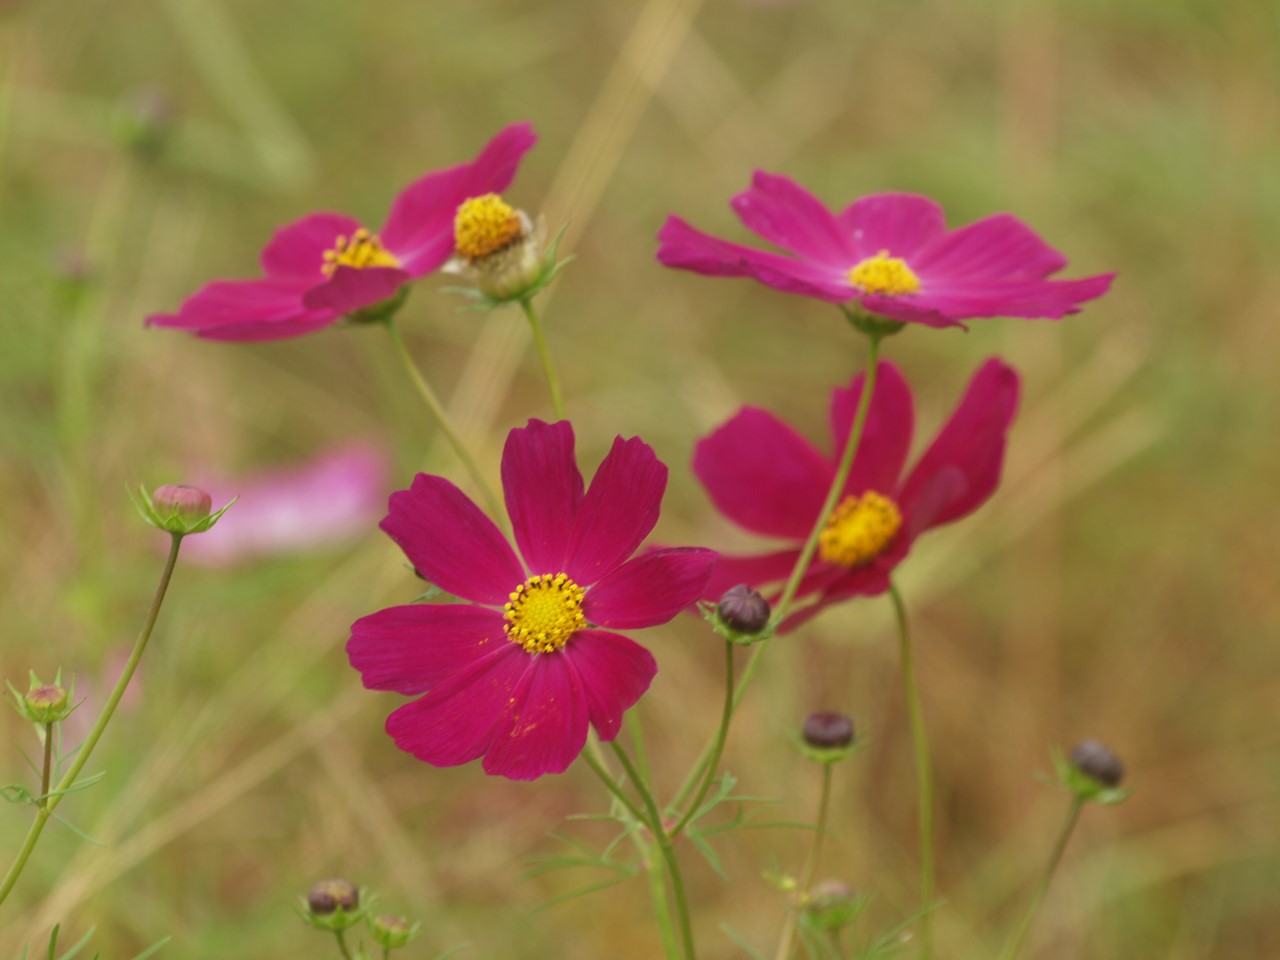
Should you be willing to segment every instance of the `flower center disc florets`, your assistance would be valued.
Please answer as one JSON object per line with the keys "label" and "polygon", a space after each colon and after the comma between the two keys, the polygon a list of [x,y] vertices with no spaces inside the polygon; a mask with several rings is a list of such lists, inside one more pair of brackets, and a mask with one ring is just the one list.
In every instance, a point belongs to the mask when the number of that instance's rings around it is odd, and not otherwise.
{"label": "flower center disc florets", "polygon": [[358,269],[373,267],[400,268],[400,261],[383,247],[379,237],[364,228],[359,228],[350,236],[339,236],[336,240],[333,248],[324,252],[322,271],[327,276],[331,276],[340,265]]}
{"label": "flower center disc florets", "polygon": [[510,594],[510,601],[504,607],[505,631],[510,640],[521,645],[529,653],[550,653],[562,648],[575,633],[587,624],[582,609],[584,590],[563,573],[533,576]]}
{"label": "flower center disc florets", "polygon": [[491,193],[466,200],[460,205],[455,216],[455,247],[458,254],[471,262],[490,256],[520,239],[524,232],[523,222],[518,212],[504,201],[498,194]]}
{"label": "flower center disc florets", "polygon": [[827,521],[819,537],[818,554],[826,562],[846,567],[855,567],[873,559],[887,547],[901,526],[902,517],[896,505],[889,499],[873,491],[867,491],[860,497],[851,495],[842,500]]}
{"label": "flower center disc florets", "polygon": [[887,250],[883,250],[874,256],[863,260],[850,269],[848,276],[850,282],[867,293],[883,295],[898,295],[914,293],[920,290],[921,283],[903,259],[889,256]]}

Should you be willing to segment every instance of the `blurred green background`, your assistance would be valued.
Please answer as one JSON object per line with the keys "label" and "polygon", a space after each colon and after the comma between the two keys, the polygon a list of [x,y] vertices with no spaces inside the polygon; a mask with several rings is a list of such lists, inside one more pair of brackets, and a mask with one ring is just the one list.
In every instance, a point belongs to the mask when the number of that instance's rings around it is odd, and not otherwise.
{"label": "blurred green background", "polygon": [[[288,0],[12,0],[0,4],[0,530],[1,673],[19,683],[29,667],[96,678],[137,631],[162,555],[127,503],[126,486],[180,481],[196,468],[248,475],[359,438],[394,451],[394,487],[424,467],[461,478],[377,331],[345,328],[267,345],[218,345],[141,325],[212,278],[255,275],[258,251],[275,227],[316,208],[346,211],[378,225],[397,190],[424,171],[468,159],[503,124],[529,118],[541,134],[508,197],[568,230],[575,261],[543,306],[586,471],[618,433],[643,435],[673,468],[659,539],[729,548],[754,545],[715,516],[686,468],[693,442],[745,402],[771,407],[824,443],[827,394],[857,370],[863,346],[831,308],[738,282],[663,271],[652,256],[666,214],[745,242],[727,204],[758,167],[791,175],[836,207],[866,192],[908,189],[937,197],[955,225],[1004,209],[1020,215],[1071,258],[1071,276],[1117,270],[1113,293],[1065,322],[979,321],[968,334],[911,329],[886,345],[918,390],[920,442],[942,420],[980,358],[999,352],[1023,371],[1026,389],[1001,491],[978,515],[922,542],[903,571],[940,784],[938,957],[990,958],[1045,858],[1066,799],[1035,780],[1052,746],[1096,736],[1125,758],[1135,796],[1118,810],[1088,809],[1024,954],[1040,958],[1258,958],[1280,956],[1280,670],[1275,359],[1280,339],[1280,8],[1267,0],[909,0],[617,0],[386,0],[373,4]],[[475,767],[435,771],[396,751],[381,729],[399,697],[363,692],[341,649],[351,620],[417,592],[396,548],[372,526],[356,543],[224,569],[180,568],[131,709],[119,716],[89,768],[109,775],[60,809],[102,846],[52,828],[0,918],[3,957],[62,922],[112,960],[172,935],[164,958],[337,956],[291,914],[297,893],[336,873],[381,890],[383,907],[423,918],[428,932],[412,957],[470,940],[469,957],[651,957],[659,953],[643,879],[537,912],[538,905],[603,875],[587,870],[528,877],[535,856],[565,852],[553,830],[599,845],[608,832],[563,817],[604,808],[598,785],[579,767],[529,786],[489,780]],[[791,746],[797,723],[812,708],[846,709],[868,733],[867,748],[837,776],[835,819],[821,872],[875,895],[868,928],[888,928],[915,909],[914,784],[887,600],[865,600],[832,612],[773,648],[731,735],[726,761],[763,822],[811,821],[819,777]],[[518,313],[466,313],[429,278],[401,314],[410,344],[493,477],[506,430],[550,409]],[[785,907],[763,872],[798,872],[809,835],[782,827],[736,833],[719,844],[727,881],[684,850],[704,958],[742,956],[723,927],[770,955]],[[647,635],[663,671],[640,708],[660,786],[670,792],[714,726],[718,708],[719,648],[692,619]],[[32,733],[7,715],[0,781],[26,781]],[[29,811],[0,810],[4,859],[19,845]]]}

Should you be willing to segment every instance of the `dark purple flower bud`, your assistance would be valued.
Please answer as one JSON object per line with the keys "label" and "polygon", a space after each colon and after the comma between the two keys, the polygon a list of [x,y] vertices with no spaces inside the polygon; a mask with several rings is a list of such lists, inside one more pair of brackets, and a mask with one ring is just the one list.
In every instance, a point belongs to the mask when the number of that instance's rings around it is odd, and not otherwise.
{"label": "dark purple flower bud", "polygon": [[761,632],[768,624],[771,614],[770,606],[761,594],[745,584],[740,584],[731,588],[723,594],[717,606],[717,612],[726,624],[734,630],[746,634],[755,634]]}
{"label": "dark purple flower bud", "polygon": [[848,715],[837,712],[817,712],[808,716],[804,723],[802,736],[807,745],[820,749],[836,749],[846,747],[852,744],[855,734],[853,722]]}
{"label": "dark purple flower bud", "polygon": [[1115,787],[1122,781],[1125,772],[1123,764],[1109,749],[1097,741],[1087,740],[1081,742],[1074,747],[1070,755],[1071,762],[1079,771],[1108,787]]}
{"label": "dark purple flower bud", "polygon": [[355,910],[359,903],[359,891],[353,884],[343,879],[330,879],[315,883],[307,893],[307,906],[313,914],[324,915],[333,913],[339,909],[348,912]]}

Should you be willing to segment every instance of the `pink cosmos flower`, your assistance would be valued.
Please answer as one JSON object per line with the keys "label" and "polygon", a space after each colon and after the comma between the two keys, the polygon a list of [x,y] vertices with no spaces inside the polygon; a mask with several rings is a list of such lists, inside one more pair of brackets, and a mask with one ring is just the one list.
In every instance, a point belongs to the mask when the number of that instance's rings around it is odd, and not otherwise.
{"label": "pink cosmos flower", "polygon": [[213,528],[199,535],[187,537],[182,546],[183,561],[214,567],[227,566],[250,559],[312,550],[364,535],[380,513],[389,487],[387,456],[371,446],[362,443],[329,450],[308,461],[240,478],[206,478],[202,484],[221,504],[238,497],[235,505]]}
{"label": "pink cosmos flower", "polygon": [[501,464],[505,501],[523,563],[492,521],[446,478],[419,473],[410,489],[393,494],[382,528],[398,543],[421,576],[466,602],[413,604],[386,609],[355,622],[346,652],[367,687],[419,697],[389,715],[386,729],[400,748],[435,766],[453,766],[484,757],[483,769],[515,780],[564,771],[582,750],[590,723],[604,742],[616,737],[624,713],[646,691],[657,669],[649,652],[616,631],[664,624],[703,593],[716,554],[700,548],[662,549],[629,559],[657,521],[668,470],[642,440],[617,438],[586,491],[576,464],[571,424],[534,421],[508,435]]}
{"label": "pink cosmos flower", "polygon": [[513,179],[521,159],[537,140],[530,123],[519,123],[502,129],[472,162],[433,172],[412,183],[395,199],[384,228],[375,234],[348,215],[326,212],[311,214],[278,230],[261,254],[264,279],[211,282],[186,300],[176,313],[148,316],[147,325],[185,329],[202,338],[242,342],[272,340],[302,335],[331,325],[346,315],[386,302],[401,293],[406,284],[441,267],[454,253],[454,216],[464,200],[504,190]]}
{"label": "pink cosmos flower", "polygon": [[[998,359],[989,359],[978,369],[954,413],[911,470],[903,473],[913,434],[913,399],[908,385],[895,365],[882,361],[863,434],[843,495],[823,530],[816,554],[796,596],[818,595],[814,604],[788,620],[791,628],[834,602],[857,595],[875,595],[888,590],[890,572],[907,554],[918,535],[968,515],[990,497],[999,483],[1007,435],[1020,394],[1018,373]],[[863,388],[861,374],[846,388],[833,391],[829,422],[838,449],[825,456],[795,430],[763,409],[747,407],[696,445],[692,467],[717,508],[733,522],[754,533],[790,541],[786,547],[766,554],[718,558],[706,595],[712,597],[742,581],[758,588],[786,580],[820,513],[837,468]]]}
{"label": "pink cosmos flower", "polygon": [[964,326],[963,320],[982,317],[1060,318],[1108,291],[1114,273],[1070,281],[1046,279],[1066,266],[1067,260],[1016,218],[1002,213],[955,230],[947,230],[940,206],[923,196],[895,193],[866,196],[836,214],[791,179],[757,171],[751,188],[732,199],[733,209],[748,228],[790,255],[753,249],[711,237],[672,215],[659,232],[658,260],[665,265],[708,275],[749,277],[776,289],[850,306],[893,321],[921,323],[933,327]]}

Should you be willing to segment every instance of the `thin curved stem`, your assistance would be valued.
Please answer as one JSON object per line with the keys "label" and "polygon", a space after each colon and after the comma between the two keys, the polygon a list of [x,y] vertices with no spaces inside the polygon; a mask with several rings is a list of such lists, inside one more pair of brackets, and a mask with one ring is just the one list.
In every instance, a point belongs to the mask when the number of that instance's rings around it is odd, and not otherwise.
{"label": "thin curved stem", "polygon": [[[877,378],[879,347],[883,334],[868,333],[869,346],[862,391],[845,447],[822,508],[794,566],[779,599],[773,606],[771,624],[775,627],[781,623],[788,612],[815,552],[827,519],[837,504],[846,484],[863,435]],[[676,794],[672,805],[679,806],[688,795],[707,767],[715,743],[708,743]],[[755,648],[737,683],[733,697],[733,710],[740,703],[758,668],[767,643],[762,643]]]}
{"label": "thin curved stem", "polygon": [[407,373],[432,417],[468,473],[480,494],[485,500],[489,513],[498,524],[504,524],[505,513],[498,498],[480,470],[460,437],[452,425],[443,406],[413,359],[393,318],[383,321]]}
{"label": "thin curved stem", "polygon": [[647,785],[639,779],[638,773],[627,752],[614,740],[611,746],[641,799],[650,819],[649,825],[657,841],[670,883],[680,929],[680,934],[686,960],[696,960],[696,952],[687,898],[682,876],[674,850],[671,837],[665,829],[660,811]]}
{"label": "thin curved stem", "polygon": [[0,886],[0,904],[6,899],[26,865],[47,822],[88,761],[114,713],[141,659],[153,630],[177,562],[182,535],[173,533],[169,552],[146,618],[123,670],[90,733],[78,750],[73,763],[57,784],[46,796],[18,854]]}
{"label": "thin curved stem", "polygon": [[803,909],[804,899],[813,885],[825,835],[829,809],[833,763],[822,763],[823,771],[818,814],[813,839],[802,872],[797,892],[800,902],[787,913],[774,960],[789,960],[794,954],[799,911]]}
{"label": "thin curved stem", "polygon": [[933,818],[934,806],[932,768],[922,705],[914,668],[910,636],[904,603],[896,585],[891,582],[889,592],[893,604],[899,635],[900,663],[911,732],[917,783],[918,807],[918,826],[920,853],[920,885],[921,907],[919,956],[924,960],[930,956],[932,948],[932,928],[931,917],[935,883],[933,835]]}
{"label": "thin curved stem", "polygon": [[714,780],[726,740],[733,713],[735,684],[734,663],[735,644],[726,640],[725,647],[725,698],[720,723],[698,792],[687,808],[684,814],[668,833],[673,838],[678,836],[696,814],[709,791]]}
{"label": "thin curved stem", "polygon": [[1026,911],[1004,947],[999,960],[1015,960],[1025,940],[1035,916],[1045,896],[1080,815],[1084,802],[1082,797],[1075,795],[1048,862]]}
{"label": "thin curved stem", "polygon": [[539,357],[546,377],[553,410],[557,420],[565,420],[565,410],[559,380],[554,368],[549,350],[542,332],[540,321],[530,298],[520,299],[520,304],[528,320]]}
{"label": "thin curved stem", "polygon": [[345,932],[341,930],[334,931],[341,955],[346,960],[352,960],[352,956],[346,943],[345,936]]}
{"label": "thin curved stem", "polygon": [[54,724],[51,722],[43,724],[44,740],[43,759],[41,779],[41,787],[39,803],[41,807],[47,806],[53,762],[53,750]]}

